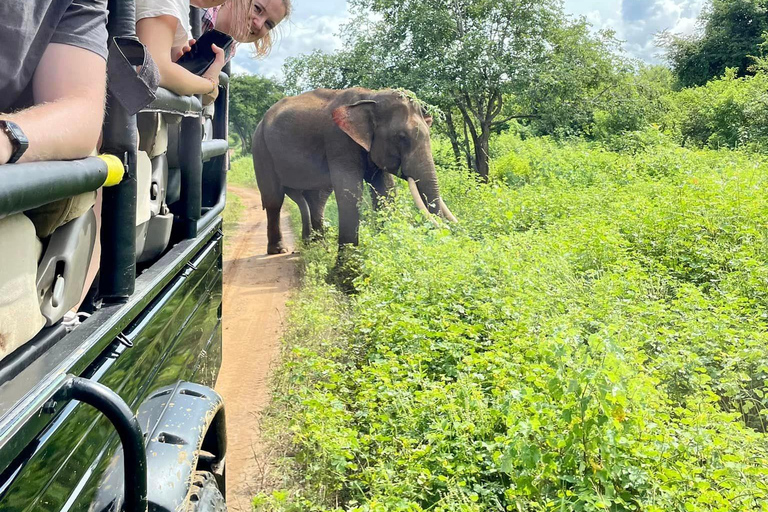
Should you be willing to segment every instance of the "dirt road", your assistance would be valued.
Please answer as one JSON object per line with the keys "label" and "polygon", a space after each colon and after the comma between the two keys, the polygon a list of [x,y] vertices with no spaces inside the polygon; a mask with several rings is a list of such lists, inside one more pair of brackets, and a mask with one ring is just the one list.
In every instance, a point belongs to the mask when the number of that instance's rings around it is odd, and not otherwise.
{"label": "dirt road", "polygon": [[[250,512],[252,495],[261,490],[268,456],[259,433],[259,414],[269,402],[269,372],[279,356],[279,344],[287,299],[298,283],[296,255],[290,254],[266,256],[266,215],[261,206],[259,194],[255,189],[230,187],[240,198],[245,208],[238,229],[226,233],[228,240],[224,258],[223,323],[223,363],[216,388],[223,395],[227,409],[228,446],[227,455],[227,499],[230,512]],[[292,248],[295,244],[285,212],[281,220],[286,246]]]}

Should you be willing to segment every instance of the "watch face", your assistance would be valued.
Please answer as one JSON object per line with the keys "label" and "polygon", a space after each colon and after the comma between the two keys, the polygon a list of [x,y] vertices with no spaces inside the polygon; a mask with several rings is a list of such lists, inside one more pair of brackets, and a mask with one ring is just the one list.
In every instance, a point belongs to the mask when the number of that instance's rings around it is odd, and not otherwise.
{"label": "watch face", "polygon": [[15,140],[18,144],[25,147],[28,146],[28,140],[26,136],[19,126],[15,123],[6,120],[6,125],[10,133]]}
{"label": "watch face", "polygon": [[7,163],[15,163],[20,159],[29,147],[29,142],[25,134],[17,124],[10,121],[0,120],[0,128],[7,134],[14,149],[14,151]]}

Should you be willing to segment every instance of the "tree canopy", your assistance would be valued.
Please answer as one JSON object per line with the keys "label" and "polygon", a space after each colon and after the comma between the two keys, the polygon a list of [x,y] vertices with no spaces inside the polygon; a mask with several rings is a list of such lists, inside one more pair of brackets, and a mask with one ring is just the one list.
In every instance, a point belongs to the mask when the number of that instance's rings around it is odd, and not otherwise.
{"label": "tree canopy", "polygon": [[230,95],[229,113],[230,129],[236,133],[242,141],[241,154],[246,154],[250,153],[251,137],[256,127],[268,109],[276,102],[285,96],[283,88],[280,84],[270,79],[256,75],[237,75],[232,78],[229,91]]}
{"label": "tree canopy", "polygon": [[699,32],[689,36],[664,32],[659,39],[659,45],[666,50],[666,58],[674,71],[680,86],[685,87],[704,85],[708,80],[724,75],[726,68],[737,68],[737,76],[746,76],[751,74],[750,68],[754,61],[752,57],[760,55],[762,44],[768,31],[768,0],[711,0],[699,15]]}
{"label": "tree canopy", "polygon": [[351,0],[356,17],[344,27],[345,49],[333,54],[314,53],[290,60],[286,66],[287,87],[292,92],[321,87],[403,87],[414,91],[422,99],[440,108],[446,116],[442,129],[450,137],[456,158],[465,156],[469,165],[483,177],[488,175],[489,140],[492,134],[516,120],[537,124],[549,131],[577,132],[590,122],[596,105],[612,96],[606,92],[618,89],[621,82],[620,72],[632,68],[619,53],[619,44],[610,32],[594,35],[585,20],[566,17],[560,0]]}

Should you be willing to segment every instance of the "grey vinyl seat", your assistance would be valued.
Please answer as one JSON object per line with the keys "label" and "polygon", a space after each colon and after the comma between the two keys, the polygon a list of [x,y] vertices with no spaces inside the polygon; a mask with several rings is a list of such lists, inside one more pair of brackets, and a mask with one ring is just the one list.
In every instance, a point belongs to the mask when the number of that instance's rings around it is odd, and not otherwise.
{"label": "grey vinyl seat", "polygon": [[143,112],[138,115],[139,141],[139,148],[137,166],[137,175],[138,187],[137,194],[136,251],[138,263],[150,262],[158,258],[169,246],[174,218],[169,208],[169,132],[177,131],[178,121],[175,116],[152,112]]}
{"label": "grey vinyl seat", "polygon": [[94,209],[96,192],[78,195],[0,220],[0,238],[3,248],[0,252],[0,360],[32,339],[45,328],[59,324],[66,314],[80,304],[95,272],[89,272],[98,255],[99,219]]}

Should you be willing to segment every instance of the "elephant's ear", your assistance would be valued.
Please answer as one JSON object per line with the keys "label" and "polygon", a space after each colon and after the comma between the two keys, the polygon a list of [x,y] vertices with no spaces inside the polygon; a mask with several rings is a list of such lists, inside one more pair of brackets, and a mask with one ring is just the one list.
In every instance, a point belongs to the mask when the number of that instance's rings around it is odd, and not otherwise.
{"label": "elephant's ear", "polygon": [[358,144],[370,152],[373,140],[374,126],[372,112],[372,107],[377,102],[373,100],[362,100],[354,104],[343,106],[334,110],[333,115],[334,122],[348,135]]}

